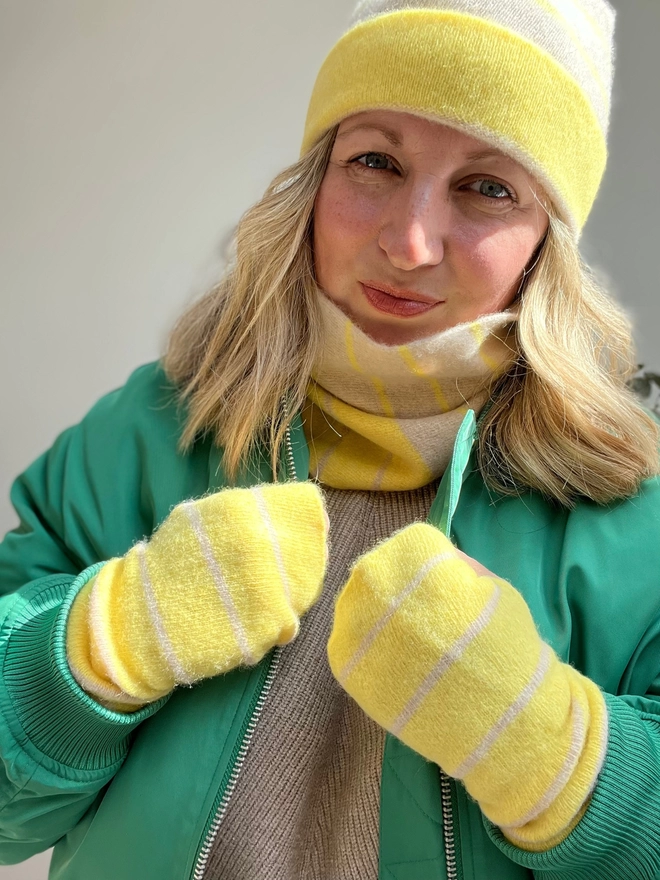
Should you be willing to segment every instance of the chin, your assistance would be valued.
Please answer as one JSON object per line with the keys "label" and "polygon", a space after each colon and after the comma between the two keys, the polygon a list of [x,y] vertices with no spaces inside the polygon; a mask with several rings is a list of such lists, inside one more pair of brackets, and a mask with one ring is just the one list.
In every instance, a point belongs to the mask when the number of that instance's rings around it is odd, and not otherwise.
{"label": "chin", "polygon": [[422,324],[412,324],[408,321],[404,322],[390,323],[366,319],[362,320],[357,317],[349,316],[360,329],[376,343],[389,346],[403,345],[434,335],[441,330]]}

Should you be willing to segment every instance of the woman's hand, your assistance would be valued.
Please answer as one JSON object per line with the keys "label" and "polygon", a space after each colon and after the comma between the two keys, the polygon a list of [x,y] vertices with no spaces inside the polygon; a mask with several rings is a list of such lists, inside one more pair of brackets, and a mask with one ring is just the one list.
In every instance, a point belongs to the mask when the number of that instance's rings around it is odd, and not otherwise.
{"label": "woman's hand", "polygon": [[467,563],[478,576],[490,577],[493,578],[498,577],[475,559],[469,556],[457,548],[454,548],[456,555],[461,559]]}
{"label": "woman's hand", "polygon": [[123,557],[109,561],[77,597],[70,614],[67,633],[68,660],[74,675],[83,688],[113,708],[127,709],[158,699],[179,684],[187,684],[231,670],[235,666],[256,664],[272,647],[290,642],[298,632],[299,619],[320,596],[326,566],[328,525],[321,492],[312,482],[264,485],[246,489],[230,489],[176,506],[150,540],[136,545]]}
{"label": "woman's hand", "polygon": [[517,845],[531,849],[547,849],[568,833],[593,789],[606,749],[607,720],[604,700],[597,686],[560,660],[538,634],[526,603],[512,586],[457,550],[443,534],[429,524],[416,523],[401,531],[359,559],[336,603],[334,626],[328,646],[329,661],[335,677],[368,714],[405,743],[462,781],[485,813]]}

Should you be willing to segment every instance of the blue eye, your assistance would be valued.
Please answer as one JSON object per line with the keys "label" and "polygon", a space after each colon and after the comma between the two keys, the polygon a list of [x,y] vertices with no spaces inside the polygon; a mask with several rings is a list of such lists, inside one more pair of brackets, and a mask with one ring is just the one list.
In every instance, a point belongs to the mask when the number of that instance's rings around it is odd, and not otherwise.
{"label": "blue eye", "polygon": [[488,179],[480,179],[474,181],[467,187],[475,192],[477,192],[481,195],[494,200],[499,200],[507,198],[514,199],[514,194],[504,185],[496,181]]}
{"label": "blue eye", "polygon": [[368,152],[352,160],[353,163],[366,169],[375,170],[389,170],[388,166],[393,164],[386,154],[375,152]]}

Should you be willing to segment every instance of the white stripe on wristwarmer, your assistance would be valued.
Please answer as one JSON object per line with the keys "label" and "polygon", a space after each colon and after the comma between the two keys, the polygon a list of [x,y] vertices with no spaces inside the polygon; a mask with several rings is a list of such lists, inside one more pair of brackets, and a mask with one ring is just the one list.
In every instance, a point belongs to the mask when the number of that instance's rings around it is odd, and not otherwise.
{"label": "white stripe on wristwarmer", "polygon": [[[113,631],[110,622],[106,620],[100,596],[101,588],[100,583],[103,573],[103,568],[95,579],[89,597],[89,623],[94,643],[109,677],[116,683],[131,677],[122,664],[110,649],[110,642],[103,634]],[[171,656],[183,672],[172,650],[166,635],[161,639],[159,627],[162,631],[162,625],[149,579],[144,558],[145,543],[141,541],[133,549],[138,556],[138,566],[147,608],[160,645],[169,663]],[[86,690],[88,686],[91,692],[112,700],[117,699],[123,702],[132,702],[133,698],[118,685],[119,695],[101,693],[97,684],[92,682],[79,682]],[[168,655],[166,645],[169,645],[170,655]],[[144,704],[143,698],[140,703]]]}
{"label": "white stripe on wristwarmer", "polygon": [[477,618],[471,622],[463,634],[447,651],[438,661],[390,727],[390,731],[397,737],[419,709],[426,698],[441,678],[460,658],[468,647],[490,622],[497,608],[501,594],[501,588],[495,580],[493,593]]}
{"label": "white stripe on wristwarmer", "polygon": [[103,701],[115,703],[120,703],[137,708],[143,707],[146,701],[144,697],[142,698],[135,697],[125,692],[119,688],[100,683],[98,680],[90,678],[80,671],[71,669],[72,673],[76,681],[87,694],[91,695],[98,701]]}
{"label": "white stripe on wristwarmer", "polygon": [[586,741],[587,727],[583,711],[579,703],[573,698],[571,702],[572,733],[570,746],[562,766],[546,791],[535,805],[522,818],[506,827],[512,829],[519,828],[539,817],[544,811],[550,807],[569,781],[577,766]]}
{"label": "white stripe on wristwarmer", "polygon": [[552,650],[546,643],[542,642],[539,660],[536,668],[529,681],[516,699],[493,725],[476,748],[450,775],[462,780],[484,758],[502,733],[526,707],[540,686],[550,667],[553,654]]}
{"label": "white stripe on wristwarmer", "polygon": [[250,489],[256,501],[257,507],[267,532],[274,552],[276,563],[285,594],[286,599],[293,617],[298,617],[292,605],[292,593],[288,576],[283,559],[281,546],[274,526],[266,505],[262,487],[256,486]]}
{"label": "white stripe on wristwarmer", "polygon": [[[84,691],[98,699],[115,702],[120,702],[138,707],[143,706],[145,702],[144,698],[135,697],[127,693],[113,683],[103,682],[96,678],[92,678],[70,662],[69,667],[74,678]],[[90,590],[87,625],[99,653],[108,672],[114,668],[109,662],[109,656],[103,641],[98,639],[98,633],[104,631],[104,627],[98,625],[100,618],[100,612],[94,598],[94,587],[97,581],[98,575],[94,579]]]}
{"label": "white stripe on wristwarmer", "polygon": [[151,621],[161,648],[175,680],[180,683],[193,683],[180,661],[165,629],[152,583],[150,578],[146,556],[146,543],[140,542],[134,549],[138,556],[139,568],[142,586]]}
{"label": "white stripe on wristwarmer", "polygon": [[185,503],[181,506],[188,517],[219,596],[229,620],[231,628],[246,665],[253,665],[258,661],[250,650],[247,635],[233,601],[229,587],[214,554],[213,549],[195,502],[191,501]]}
{"label": "white stripe on wristwarmer", "polygon": [[454,551],[445,551],[427,560],[401,592],[392,598],[382,617],[375,623],[366,635],[351,658],[340,672],[336,676],[338,681],[343,685],[367,653],[376,639],[404,601],[418,588],[427,576],[436,566],[449,559],[453,559],[456,555]]}
{"label": "white stripe on wristwarmer", "polygon": [[[527,843],[525,838],[516,834],[515,830],[536,819],[551,806],[561,792],[569,782],[579,763],[584,749],[589,731],[582,708],[574,698],[572,700],[573,734],[568,755],[562,767],[546,792],[535,806],[523,817],[518,822],[502,828],[511,842]],[[609,735],[609,726],[606,713],[599,735],[599,744],[597,761],[587,790],[579,807],[578,812],[593,793],[605,760]]]}

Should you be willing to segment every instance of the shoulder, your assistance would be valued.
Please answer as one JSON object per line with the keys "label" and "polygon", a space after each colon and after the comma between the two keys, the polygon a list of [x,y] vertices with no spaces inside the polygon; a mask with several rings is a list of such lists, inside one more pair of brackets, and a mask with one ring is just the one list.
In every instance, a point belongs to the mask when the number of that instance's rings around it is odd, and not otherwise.
{"label": "shoulder", "polygon": [[86,485],[96,488],[107,504],[127,486],[150,488],[158,484],[158,472],[166,472],[173,478],[173,472],[184,465],[178,446],[185,415],[178,403],[176,389],[168,380],[159,363],[155,362],[140,367],[131,374],[125,384],[100,398],[78,424],[63,432],[44,456],[44,463],[59,485],[75,494],[84,493]]}
{"label": "shoulder", "polygon": [[579,501],[569,514],[568,521],[571,530],[583,533],[585,540],[589,533],[594,534],[594,540],[598,540],[602,547],[608,546],[630,552],[645,546],[657,554],[660,562],[660,477],[654,477],[643,482],[635,495],[602,506],[589,501]]}
{"label": "shoulder", "polygon": [[650,672],[643,680],[642,665],[630,661],[657,629],[660,634],[660,479],[645,480],[636,495],[604,505],[581,499],[570,509],[551,503],[535,492],[503,497],[490,494],[479,475],[472,474],[457,523],[459,543],[465,551],[514,584],[521,591],[530,606],[542,634],[564,658],[612,692],[618,692],[626,669],[636,669],[637,679],[626,684],[637,692],[648,683]]}
{"label": "shoulder", "polygon": [[609,582],[621,597],[622,602],[639,603],[658,614],[660,610],[660,477],[645,480],[636,495],[604,505],[587,502],[578,503],[568,516],[564,544],[565,563],[590,571],[602,581]]}
{"label": "shoulder", "polygon": [[563,514],[556,510],[546,537],[534,545],[540,555],[539,572],[548,572],[548,556],[555,558],[545,588],[545,605],[551,609],[550,617],[561,622],[558,632],[565,634],[569,661],[610,693],[644,694],[651,688],[660,671],[658,660],[660,645],[660,479],[655,478],[644,481],[635,495],[605,505],[583,500]]}
{"label": "shoulder", "polygon": [[210,443],[200,442],[186,455],[180,451],[179,444],[185,413],[179,405],[175,388],[168,380],[159,363],[149,363],[135,370],[123,386],[103,396],[77,424],[64,431],[50,448],[17,478],[12,489],[12,501],[21,521],[20,531],[24,535],[36,535],[48,530],[79,568],[124,552],[137,540],[149,535],[176,504],[185,498],[204,494],[208,489]]}
{"label": "shoulder", "polygon": [[561,555],[560,576],[561,591],[570,610],[573,630],[571,660],[611,693],[644,693],[650,688],[660,669],[657,658],[660,643],[660,481],[656,478],[644,482],[635,496],[606,505],[597,505],[587,502],[579,503],[568,516]]}
{"label": "shoulder", "polygon": [[177,389],[168,379],[159,362],[153,362],[141,366],[132,372],[125,384],[101,397],[81,421],[81,426],[87,430],[92,430],[97,426],[111,425],[114,430],[138,431],[158,426],[162,428],[168,426],[174,431],[181,432],[183,415],[177,403]]}

